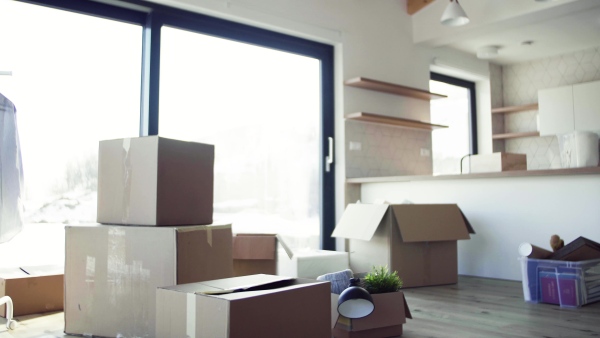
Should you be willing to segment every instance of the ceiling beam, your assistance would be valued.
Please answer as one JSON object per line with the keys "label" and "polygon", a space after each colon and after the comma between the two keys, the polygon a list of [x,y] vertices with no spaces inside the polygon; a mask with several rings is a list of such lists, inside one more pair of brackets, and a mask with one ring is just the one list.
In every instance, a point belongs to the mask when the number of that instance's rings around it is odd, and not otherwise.
{"label": "ceiling beam", "polygon": [[407,0],[407,12],[410,16],[411,15],[417,12],[435,0]]}

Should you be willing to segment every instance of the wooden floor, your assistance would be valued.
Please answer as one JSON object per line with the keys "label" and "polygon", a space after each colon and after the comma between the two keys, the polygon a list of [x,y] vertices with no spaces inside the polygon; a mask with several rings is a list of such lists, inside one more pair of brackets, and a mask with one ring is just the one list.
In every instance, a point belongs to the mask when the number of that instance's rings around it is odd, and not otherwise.
{"label": "wooden floor", "polygon": [[[403,338],[428,337],[475,337],[479,338],[490,337],[581,337],[600,336],[600,303],[592,304],[576,309],[563,309],[556,305],[527,303],[523,301],[521,282],[517,282],[461,276],[457,285],[404,289],[406,299],[414,319],[408,319],[404,327]],[[31,316],[16,318],[21,322],[17,330],[6,332],[5,320],[0,317],[0,338],[35,338],[71,337],[63,334],[64,317],[62,312],[39,316]]]}

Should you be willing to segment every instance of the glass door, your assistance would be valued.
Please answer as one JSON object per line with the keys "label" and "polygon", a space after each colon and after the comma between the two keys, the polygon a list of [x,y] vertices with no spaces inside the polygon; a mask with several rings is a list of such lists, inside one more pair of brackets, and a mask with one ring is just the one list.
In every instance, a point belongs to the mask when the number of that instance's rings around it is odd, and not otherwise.
{"label": "glass door", "polygon": [[319,248],[321,232],[321,133],[321,63],[319,59],[171,27],[163,26],[161,32],[159,130],[159,136],[215,144],[215,220],[232,222],[234,232],[279,233],[295,248]]}

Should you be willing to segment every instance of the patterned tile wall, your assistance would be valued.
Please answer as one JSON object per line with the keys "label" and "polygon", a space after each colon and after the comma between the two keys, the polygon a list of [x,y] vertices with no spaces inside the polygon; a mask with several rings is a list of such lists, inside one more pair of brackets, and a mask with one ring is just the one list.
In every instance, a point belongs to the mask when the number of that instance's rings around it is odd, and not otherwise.
{"label": "patterned tile wall", "polygon": [[[502,67],[503,105],[508,106],[537,103],[537,93],[539,89],[558,87],[580,83],[600,80],[600,46],[576,52]],[[535,137],[504,140],[505,151],[510,152],[527,154],[529,170],[541,169],[560,168],[560,162],[558,142],[556,137]],[[504,127],[506,132],[532,131],[537,130],[537,111],[530,111],[510,114],[504,114]],[[492,77],[497,76],[497,72],[492,72]]]}
{"label": "patterned tile wall", "polygon": [[368,177],[414,175],[432,175],[432,156],[421,156],[421,149],[425,149],[430,152],[432,147],[431,140],[431,132],[357,121],[345,121],[346,141],[346,177],[350,178],[357,177]]}

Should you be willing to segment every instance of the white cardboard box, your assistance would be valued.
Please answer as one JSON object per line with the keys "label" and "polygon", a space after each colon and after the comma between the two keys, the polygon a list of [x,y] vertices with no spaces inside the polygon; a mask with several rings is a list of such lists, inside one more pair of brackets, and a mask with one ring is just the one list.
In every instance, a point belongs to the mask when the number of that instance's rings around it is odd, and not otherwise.
{"label": "white cardboard box", "polygon": [[221,225],[169,227],[112,226],[108,225],[66,226],[65,299],[65,332],[69,334],[109,337],[155,337],[156,287],[232,277],[231,225]]}
{"label": "white cardboard box", "polygon": [[123,224],[156,226],[171,225],[195,225],[212,223],[213,209],[214,146],[206,144],[169,139],[156,136],[141,137],[101,141],[99,145],[98,184],[98,202],[97,222],[107,224]]}
{"label": "white cardboard box", "polygon": [[336,272],[349,269],[349,260],[347,252],[320,250],[309,250],[294,252],[292,257],[290,258],[284,249],[279,249],[277,264],[277,275],[301,278],[310,278],[315,279],[319,276],[329,273]]}
{"label": "white cardboard box", "polygon": [[500,172],[504,171],[521,170],[527,170],[527,161],[526,154],[521,154],[501,152],[489,154],[479,154],[470,156],[470,173]]}
{"label": "white cardboard box", "polygon": [[258,274],[233,278],[157,288],[156,337],[232,338],[331,338],[331,298],[329,282]]}

